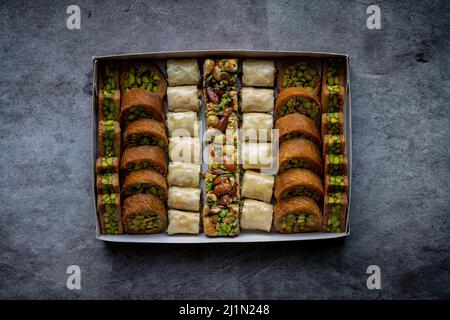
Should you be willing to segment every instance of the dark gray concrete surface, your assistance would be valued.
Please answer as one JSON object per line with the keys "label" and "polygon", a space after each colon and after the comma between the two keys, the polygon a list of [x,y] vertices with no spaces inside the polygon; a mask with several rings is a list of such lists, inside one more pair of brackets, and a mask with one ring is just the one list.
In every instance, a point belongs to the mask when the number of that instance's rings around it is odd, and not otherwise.
{"label": "dark gray concrete surface", "polygon": [[[382,30],[367,30],[366,23],[368,1],[165,1],[65,1],[1,1],[0,67],[0,298],[118,299],[208,298],[231,299],[365,298],[372,299],[411,298],[450,298],[449,114],[450,106],[450,1],[375,1],[382,9]],[[91,182],[91,57],[95,55],[181,49],[249,49],[304,50],[341,52],[350,54],[353,107],[353,195],[350,237],[346,241],[295,243],[224,245],[109,245],[94,238],[94,229]],[[66,7],[77,3],[82,9],[81,31],[69,31],[66,27]],[[82,290],[66,289],[66,267],[72,264],[80,265],[82,272]],[[382,290],[368,290],[366,268],[372,264],[380,265],[382,275]]]}

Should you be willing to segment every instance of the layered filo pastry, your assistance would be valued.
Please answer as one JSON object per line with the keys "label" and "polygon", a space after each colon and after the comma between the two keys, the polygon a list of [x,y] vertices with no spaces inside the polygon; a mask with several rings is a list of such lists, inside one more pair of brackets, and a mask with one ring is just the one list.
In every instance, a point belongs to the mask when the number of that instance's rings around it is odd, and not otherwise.
{"label": "layered filo pastry", "polygon": [[293,168],[284,171],[278,175],[275,180],[274,194],[277,201],[298,196],[306,196],[318,201],[322,201],[324,194],[324,190],[322,182],[319,176],[307,169]]}
{"label": "layered filo pastry", "polygon": [[250,170],[246,170],[244,174],[243,179],[241,194],[242,198],[249,198],[259,200],[266,202],[271,202],[275,176],[263,174],[259,172]]}
{"label": "layered filo pastry", "polygon": [[343,111],[344,104],[345,82],[345,62],[341,59],[331,58],[326,60],[322,72],[322,91],[321,95],[322,113],[330,113],[339,112]]}
{"label": "layered filo pastry", "polygon": [[240,90],[241,102],[241,112],[258,112],[271,113],[274,109],[274,89],[255,88],[249,87],[245,87]]}
{"label": "layered filo pastry", "polygon": [[133,171],[143,169],[150,169],[155,171],[165,176],[167,173],[167,164],[166,157],[164,151],[160,147],[156,146],[141,146],[125,149],[122,155],[120,168],[122,173],[127,174]]}
{"label": "layered filo pastry", "polygon": [[347,194],[339,192],[337,193],[331,193],[326,195],[324,202],[324,210],[323,223],[322,232],[331,232],[335,233],[344,232],[346,224],[348,202],[347,199]]}
{"label": "layered filo pastry", "polygon": [[121,137],[120,135],[121,131],[119,123],[117,121],[109,120],[104,121],[99,121],[98,134],[98,155],[101,157],[116,157],[120,156],[121,141]]}
{"label": "layered filo pastry", "polygon": [[103,174],[97,174],[96,182],[97,194],[105,194],[118,193],[120,192],[119,181],[119,177],[118,173],[107,173]]}
{"label": "layered filo pastry", "polygon": [[110,63],[106,63],[100,67],[98,84],[99,88],[98,99],[98,116],[100,121],[109,120],[119,121],[120,111],[120,101],[121,99],[119,87],[119,71],[117,66]]}
{"label": "layered filo pastry", "polygon": [[346,145],[345,136],[343,135],[326,135],[324,136],[323,147],[323,154],[345,154],[346,152]]}
{"label": "layered filo pastry", "polygon": [[268,168],[272,167],[273,161],[272,144],[263,142],[259,143],[246,142],[242,144],[242,167],[245,169],[255,169]]}
{"label": "layered filo pastry", "polygon": [[147,169],[142,169],[140,170],[134,171],[129,174],[125,176],[122,186],[122,197],[125,198],[132,195],[137,194],[151,194],[159,198],[164,201],[166,201],[168,196],[168,189],[166,180],[163,175],[155,171]]}
{"label": "layered filo pastry", "polygon": [[245,59],[243,62],[243,70],[242,81],[244,86],[255,87],[273,87],[274,83],[275,75],[276,71],[274,62],[270,60],[250,59]]}
{"label": "layered filo pastry", "polygon": [[119,158],[117,157],[99,157],[98,159],[97,157],[95,168],[96,166],[96,173],[98,174],[115,173],[119,172]]}
{"label": "layered filo pastry", "polygon": [[123,136],[123,144],[124,148],[128,148],[140,146],[158,146],[164,149],[166,149],[168,145],[168,139],[167,137],[164,123],[157,121],[153,119],[139,119],[127,125],[124,131]]}
{"label": "layered filo pastry", "polygon": [[198,188],[200,184],[201,165],[199,164],[188,163],[178,162],[171,162],[169,163],[167,179],[169,186],[173,186],[188,187]]}
{"label": "layered filo pastry", "polygon": [[276,119],[278,119],[288,114],[295,113],[299,113],[309,117],[318,125],[321,113],[321,106],[317,96],[304,90],[300,88],[288,88],[279,94],[276,101],[275,107]]}
{"label": "layered filo pastry", "polygon": [[321,154],[318,148],[314,143],[309,140],[301,138],[297,138],[293,139],[287,140],[281,144],[279,154],[279,173],[291,168],[303,168],[311,170],[318,175],[322,175],[322,159]]}
{"label": "layered filo pastry", "polygon": [[123,202],[123,223],[127,233],[136,234],[153,234],[162,232],[166,229],[167,219],[165,208],[163,202],[156,196],[149,194],[136,194],[126,198]]}
{"label": "layered filo pastry", "polygon": [[327,175],[325,178],[325,192],[328,193],[334,193],[339,192],[346,193],[348,189],[348,180],[347,176],[331,176]]}
{"label": "layered filo pastry", "polygon": [[263,113],[244,113],[242,116],[242,126],[241,126],[243,138],[244,141],[257,142],[264,142],[271,141],[272,139],[273,116],[271,114]]}
{"label": "layered filo pastry", "polygon": [[115,193],[110,194],[99,194],[97,197],[97,209],[101,232],[102,234],[111,235],[123,234],[123,228],[121,216],[121,206],[120,195]]}
{"label": "layered filo pastry", "polygon": [[295,138],[304,138],[310,140],[319,147],[321,144],[321,140],[319,131],[314,121],[308,117],[301,114],[296,113],[292,113],[284,116],[278,119],[275,124],[275,129],[278,129],[279,141],[280,145],[283,141]]}
{"label": "layered filo pastry", "polygon": [[239,204],[232,204],[224,206],[215,206],[211,207],[207,206],[204,206],[203,213],[203,219],[204,231],[206,235],[212,237],[235,236],[240,233],[239,214]]}
{"label": "layered filo pastry", "polygon": [[327,175],[334,176],[347,175],[348,162],[346,156],[341,154],[342,155],[330,154],[326,154],[325,157],[324,161],[325,171],[325,176]]}
{"label": "layered filo pastry", "polygon": [[168,59],[166,63],[167,77],[168,82],[170,86],[198,85],[200,81],[200,76],[198,64],[196,59]]}
{"label": "layered filo pastry", "polygon": [[276,231],[280,233],[285,233],[289,234],[294,233],[313,232],[321,230],[322,220],[322,214],[319,207],[315,201],[308,197],[301,196],[297,197],[291,198],[277,202],[274,207],[274,226]]}
{"label": "layered filo pastry", "polygon": [[176,112],[193,111],[197,112],[201,106],[201,102],[199,98],[201,92],[196,88],[198,87],[194,85],[192,86],[168,87],[167,90],[167,102],[169,111]]}
{"label": "layered filo pastry", "polygon": [[228,91],[237,86],[238,78],[237,71],[238,73],[238,59],[226,58],[220,59],[206,59],[203,66],[204,80],[204,87],[218,87],[224,90]]}
{"label": "layered filo pastry", "polygon": [[214,174],[208,171],[205,176],[206,202],[207,206],[216,206],[220,205],[224,206],[232,203],[236,203],[239,199],[239,175],[235,173],[229,172],[220,173]]}
{"label": "layered filo pastry", "polygon": [[264,202],[251,199],[246,199],[243,203],[241,216],[241,220],[240,224],[242,229],[251,230],[259,230],[267,232],[270,232],[272,224],[273,212],[273,205],[269,203]]}
{"label": "layered filo pastry", "polygon": [[302,58],[294,59],[289,59],[284,62],[279,72],[277,81],[278,89],[280,93],[291,87],[305,89],[304,90],[315,95],[318,95],[320,86],[320,63],[317,59]]}
{"label": "layered filo pastry", "polygon": [[169,209],[168,212],[168,219],[169,221],[167,231],[168,235],[181,234],[199,234],[200,230],[200,216],[199,212],[192,212],[184,211]]}
{"label": "layered filo pastry", "polygon": [[327,135],[339,135],[343,134],[344,130],[344,116],[342,112],[334,112],[332,113],[323,113],[322,116],[322,125],[321,123],[322,131],[322,136]]}
{"label": "layered filo pastry", "polygon": [[201,194],[201,189],[197,188],[185,187],[171,186],[169,188],[167,205],[172,209],[176,209],[188,211],[199,212],[200,208]]}
{"label": "layered filo pastry", "polygon": [[184,137],[171,137],[169,140],[169,156],[171,160],[175,162],[196,163],[201,163],[202,159],[201,148],[201,143],[199,138]]}
{"label": "layered filo pastry", "polygon": [[179,136],[198,137],[200,128],[200,124],[197,113],[193,111],[187,111],[185,112],[168,112],[167,117],[167,122],[166,120],[168,130],[170,136],[174,137],[175,136]]}

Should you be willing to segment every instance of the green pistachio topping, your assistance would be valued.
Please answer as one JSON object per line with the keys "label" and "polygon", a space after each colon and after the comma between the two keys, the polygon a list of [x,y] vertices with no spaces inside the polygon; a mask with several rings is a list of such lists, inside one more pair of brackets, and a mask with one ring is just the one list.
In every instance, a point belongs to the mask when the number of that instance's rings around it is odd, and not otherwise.
{"label": "green pistachio topping", "polygon": [[334,193],[335,192],[341,192],[345,191],[346,184],[345,183],[345,176],[330,176],[330,192]]}
{"label": "green pistachio topping", "polygon": [[148,234],[159,233],[164,227],[164,222],[159,219],[158,215],[149,211],[142,212],[132,215],[128,216],[126,222],[129,230],[134,233],[141,233]]}
{"label": "green pistachio topping", "polygon": [[334,176],[343,175],[345,172],[344,161],[344,157],[345,156],[341,155],[329,154],[328,174]]}
{"label": "green pistachio topping", "polygon": [[162,149],[165,145],[165,144],[164,140],[163,140],[151,135],[139,134],[136,134],[129,136],[127,140],[127,146],[129,147],[142,146],[160,146]]}
{"label": "green pistachio topping", "polygon": [[302,212],[296,213],[291,213],[285,216],[281,220],[281,229],[286,233],[297,233],[314,231],[316,226],[316,221],[314,216],[308,213]]}
{"label": "green pistachio topping", "polygon": [[104,80],[103,85],[103,94],[105,98],[103,102],[103,115],[106,120],[114,120],[117,118],[116,107],[113,100],[114,94],[114,90],[116,90],[116,83],[115,74],[116,72],[112,65],[107,65],[105,68]]}
{"label": "green pistachio topping", "polygon": [[298,186],[298,187],[290,189],[290,190],[283,193],[281,197],[281,199],[285,199],[298,196],[306,196],[311,198],[317,201],[319,201],[321,197],[317,192],[315,192],[306,186]]}
{"label": "green pistachio topping", "polygon": [[343,147],[341,136],[339,135],[333,135],[329,136],[327,141],[326,141],[328,144],[328,153],[331,154],[343,154],[345,150],[344,149],[344,145]]}
{"label": "green pistachio topping", "polygon": [[316,70],[303,60],[299,62],[288,66],[284,75],[282,84],[283,88],[292,87],[301,87],[306,88],[310,93],[315,89],[316,84],[319,80],[319,76]]}
{"label": "green pistachio topping", "polygon": [[138,66],[134,66],[129,69],[127,73],[127,78],[124,83],[125,88],[138,88],[146,90],[152,92],[156,93],[159,89],[159,83],[160,79],[159,75],[146,65],[142,65]]}
{"label": "green pistachio topping", "polygon": [[154,117],[153,113],[147,109],[143,107],[134,107],[127,109],[126,115],[125,117],[127,122],[129,123],[135,120],[141,119],[144,118],[153,119]]}
{"label": "green pistachio topping", "polygon": [[313,100],[303,97],[296,96],[286,102],[281,108],[280,112],[281,116],[283,116],[292,113],[299,113],[307,116],[316,121],[317,121],[320,114],[319,106]]}
{"label": "green pistachio topping", "polygon": [[339,113],[335,112],[333,113],[327,113],[326,116],[326,122],[327,134],[330,134],[337,135],[342,133],[342,129],[340,124],[339,121]]}
{"label": "green pistachio topping", "polygon": [[125,196],[131,196],[131,195],[143,193],[144,194],[151,194],[163,199],[163,191],[159,186],[147,183],[136,183],[138,184],[134,184],[127,188],[125,192]]}
{"label": "green pistachio topping", "polygon": [[130,172],[142,169],[150,169],[159,172],[159,168],[152,163],[148,162],[140,162],[138,163],[132,163],[128,164],[126,169],[127,173],[131,173]]}

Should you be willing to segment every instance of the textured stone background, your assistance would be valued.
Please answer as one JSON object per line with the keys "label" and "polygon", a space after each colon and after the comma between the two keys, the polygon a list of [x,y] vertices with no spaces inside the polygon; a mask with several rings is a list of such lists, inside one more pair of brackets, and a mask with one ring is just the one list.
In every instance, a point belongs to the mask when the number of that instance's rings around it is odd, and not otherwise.
{"label": "textured stone background", "polygon": [[[198,1],[65,1],[1,1],[0,154],[0,298],[148,298],[217,298],[221,299],[260,298],[450,298],[449,166],[450,30],[450,1],[375,1],[382,9],[382,30],[367,30],[366,25],[366,1]],[[95,55],[181,49],[234,49],[304,50],[342,52],[350,54],[353,101],[353,172],[352,235],[345,241],[338,242],[229,245],[109,245],[93,238],[90,160],[91,141],[90,120],[91,57]],[[82,269],[82,291],[69,291],[66,287],[66,267],[77,263]],[[79,4],[82,10],[81,31],[69,31],[66,27],[66,9],[69,4]],[[380,265],[382,272],[382,291],[366,289],[366,267],[371,264]]]}

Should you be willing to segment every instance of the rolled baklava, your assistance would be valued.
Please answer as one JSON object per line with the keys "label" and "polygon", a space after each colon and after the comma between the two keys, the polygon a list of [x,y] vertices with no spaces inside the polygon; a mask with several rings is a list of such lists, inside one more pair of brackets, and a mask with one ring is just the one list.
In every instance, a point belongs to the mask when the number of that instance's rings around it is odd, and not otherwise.
{"label": "rolled baklava", "polygon": [[274,207],[274,226],[276,231],[280,233],[298,233],[319,231],[321,229],[322,221],[322,215],[319,207],[313,199],[302,196],[288,199],[277,202]]}
{"label": "rolled baklava", "polygon": [[323,113],[322,116],[322,136],[327,135],[342,135],[344,131],[344,117],[342,112],[337,112],[335,113]]}
{"label": "rolled baklava", "polygon": [[326,135],[324,136],[323,147],[323,154],[344,154],[346,153],[345,146],[346,148],[345,140],[345,136],[343,135]]}
{"label": "rolled baklava", "polygon": [[348,180],[347,176],[331,176],[327,175],[325,179],[325,192],[328,193],[334,193],[339,192],[346,193],[348,188]]}
{"label": "rolled baklava", "polygon": [[123,198],[136,194],[151,194],[160,198],[161,200],[166,201],[168,195],[168,191],[166,179],[159,173],[155,171],[147,169],[143,169],[134,171],[129,174],[125,176],[122,187],[122,194]]}
{"label": "rolled baklava", "polygon": [[316,146],[321,147],[321,140],[319,131],[316,125],[313,120],[308,117],[301,114],[296,113],[292,113],[284,116],[278,119],[275,124],[275,129],[279,129],[279,143],[281,144],[283,141],[295,138],[303,138],[311,140]]}
{"label": "rolled baklava", "polygon": [[307,169],[293,168],[284,171],[275,178],[274,194],[277,201],[298,196],[306,196],[311,198],[318,202],[323,199],[324,191],[322,181],[319,176]]}
{"label": "rolled baklava", "polygon": [[192,85],[194,86],[189,86],[171,87],[167,88],[167,102],[169,111],[176,112],[193,111],[198,112],[199,108],[201,105],[201,101],[199,100],[200,92],[197,87],[198,86]]}
{"label": "rolled baklava", "polygon": [[203,66],[204,78],[204,87],[219,87],[220,89],[228,91],[237,86],[238,78],[237,71],[238,73],[238,59],[223,58],[225,59],[206,59]]}
{"label": "rolled baklava", "polygon": [[169,140],[169,156],[172,162],[198,163],[201,163],[202,158],[201,149],[201,144],[199,138],[183,137],[171,137]]}
{"label": "rolled baklava", "polygon": [[118,193],[120,192],[119,181],[119,177],[118,173],[107,173],[102,175],[98,174],[96,179],[97,193],[98,194],[107,194]]}
{"label": "rolled baklava", "polygon": [[122,155],[121,160],[121,170],[125,175],[133,171],[143,169],[150,169],[155,171],[165,176],[167,173],[167,164],[164,151],[160,147],[154,146],[141,146],[125,149]]}
{"label": "rolled baklava", "polygon": [[167,232],[169,235],[180,234],[199,234],[200,228],[200,216],[199,212],[191,212],[176,210],[168,209],[168,218],[169,222]]}
{"label": "rolled baklava", "polygon": [[280,93],[289,88],[293,87],[305,89],[306,91],[315,95],[318,95],[320,86],[320,63],[317,59],[301,58],[296,59],[289,59],[284,62],[279,72],[277,81],[278,89]]}
{"label": "rolled baklava", "polygon": [[253,88],[249,87],[245,87],[240,90],[241,102],[241,112],[260,112],[269,113],[274,110],[274,89]]}
{"label": "rolled baklava", "polygon": [[136,120],[144,118],[154,119],[161,122],[164,121],[164,108],[162,98],[156,94],[145,90],[136,88],[133,88],[128,90],[123,93],[121,115],[121,122],[126,125]]}
{"label": "rolled baklava", "polygon": [[242,124],[241,128],[243,132],[243,141],[257,142],[259,141],[264,142],[271,141],[272,139],[273,116],[271,114],[261,113],[243,113],[242,118]]}
{"label": "rolled baklava", "polygon": [[311,170],[318,175],[322,175],[322,161],[321,154],[319,150],[315,144],[309,140],[301,138],[297,138],[293,139],[287,140],[281,144],[279,154],[279,173],[290,168],[302,168]]}
{"label": "rolled baklava", "polygon": [[167,178],[169,186],[191,187],[195,188],[199,188],[201,169],[200,164],[185,163],[179,162],[170,162],[168,169],[168,174]]}
{"label": "rolled baklava", "polygon": [[121,137],[120,135],[121,131],[119,123],[110,119],[105,121],[99,121],[98,134],[98,155],[101,157],[116,157],[120,156],[121,141]]}
{"label": "rolled baklava", "polygon": [[326,154],[325,157],[325,175],[336,176],[347,175],[347,170],[348,166],[347,157],[344,155]]}
{"label": "rolled baklava", "polygon": [[200,121],[198,120],[198,116],[196,112],[192,111],[188,111],[186,112],[169,112],[167,115],[167,126],[170,136],[179,136],[198,137],[200,125]]}
{"label": "rolled baklava", "polygon": [[337,233],[345,231],[346,223],[348,202],[346,193],[331,193],[326,195],[324,202],[324,211],[323,224],[322,231],[326,232],[330,232]]}
{"label": "rolled baklava", "polygon": [[100,121],[110,120],[119,121],[120,111],[120,102],[119,77],[119,71],[117,67],[111,63],[107,63],[100,69],[98,87],[99,85],[98,102],[98,116]]}
{"label": "rolled baklava", "polygon": [[127,125],[124,131],[123,138],[123,142],[124,148],[129,148],[139,146],[158,146],[164,149],[166,149],[168,145],[168,139],[166,134],[165,127],[164,123],[159,122],[153,119],[139,119]]}
{"label": "rolled baklava", "polygon": [[217,206],[213,207],[205,206],[203,210],[203,217],[204,231],[206,235],[211,237],[226,236],[235,236],[240,233],[239,222],[239,204],[231,204],[226,206]]}
{"label": "rolled baklava", "polygon": [[126,232],[133,234],[152,234],[159,233],[165,230],[167,223],[167,218],[165,208],[163,202],[156,196],[149,194],[136,194],[125,199],[123,203],[123,221]]}
{"label": "rolled baklava", "polygon": [[169,59],[166,64],[167,68],[167,79],[170,87],[171,86],[194,85],[198,85],[200,81],[199,67],[198,66],[197,59]]}
{"label": "rolled baklava", "polygon": [[288,114],[295,113],[299,113],[307,116],[313,120],[317,125],[321,114],[321,107],[318,98],[314,95],[301,88],[288,88],[278,95],[275,105],[276,120]]}
{"label": "rolled baklava", "polygon": [[330,113],[339,112],[343,111],[344,104],[345,82],[345,65],[343,60],[334,58],[326,59],[324,66],[322,76],[322,92],[321,96],[322,112],[326,113]]}
{"label": "rolled baklava", "polygon": [[243,143],[242,148],[242,167],[245,169],[252,169],[269,168],[273,165],[272,144],[270,143],[256,143],[246,142],[248,143]]}
{"label": "rolled baklava", "polygon": [[200,208],[201,189],[197,188],[184,187],[170,186],[168,192],[168,198],[167,205],[172,209],[176,209],[188,211],[199,212]]}
{"label": "rolled baklava", "polygon": [[101,157],[96,159],[96,173],[98,174],[115,173],[119,172],[119,158],[117,157]]}
{"label": "rolled baklava", "polygon": [[220,205],[224,206],[232,203],[236,203],[239,199],[239,186],[238,175],[234,173],[228,173],[212,174],[211,172],[207,172],[205,176],[206,203],[210,206],[216,206]]}
{"label": "rolled baklava", "polygon": [[254,171],[250,170],[246,170],[244,174],[243,179],[241,195],[244,198],[249,198],[259,200],[270,203],[271,202],[275,177],[271,175],[267,175]]}
{"label": "rolled baklava", "polygon": [[242,81],[244,86],[257,87],[273,87],[274,83],[275,75],[276,71],[274,62],[270,60],[252,59],[245,59],[243,62],[243,70]]}
{"label": "rolled baklava", "polygon": [[250,199],[246,199],[243,204],[241,216],[241,225],[240,223],[242,229],[257,230],[261,230],[266,232],[270,232],[272,223],[273,213],[273,206],[272,204]]}
{"label": "rolled baklava", "polygon": [[121,208],[120,195],[114,193],[112,194],[99,194],[97,197],[97,209],[101,232],[103,234],[111,235],[122,234],[123,232],[123,228],[121,214]]}
{"label": "rolled baklava", "polygon": [[162,99],[166,93],[167,83],[161,71],[154,64],[147,62],[141,61],[127,63],[123,66],[120,79],[122,91],[125,93],[130,89],[137,88],[147,92],[155,94]]}

